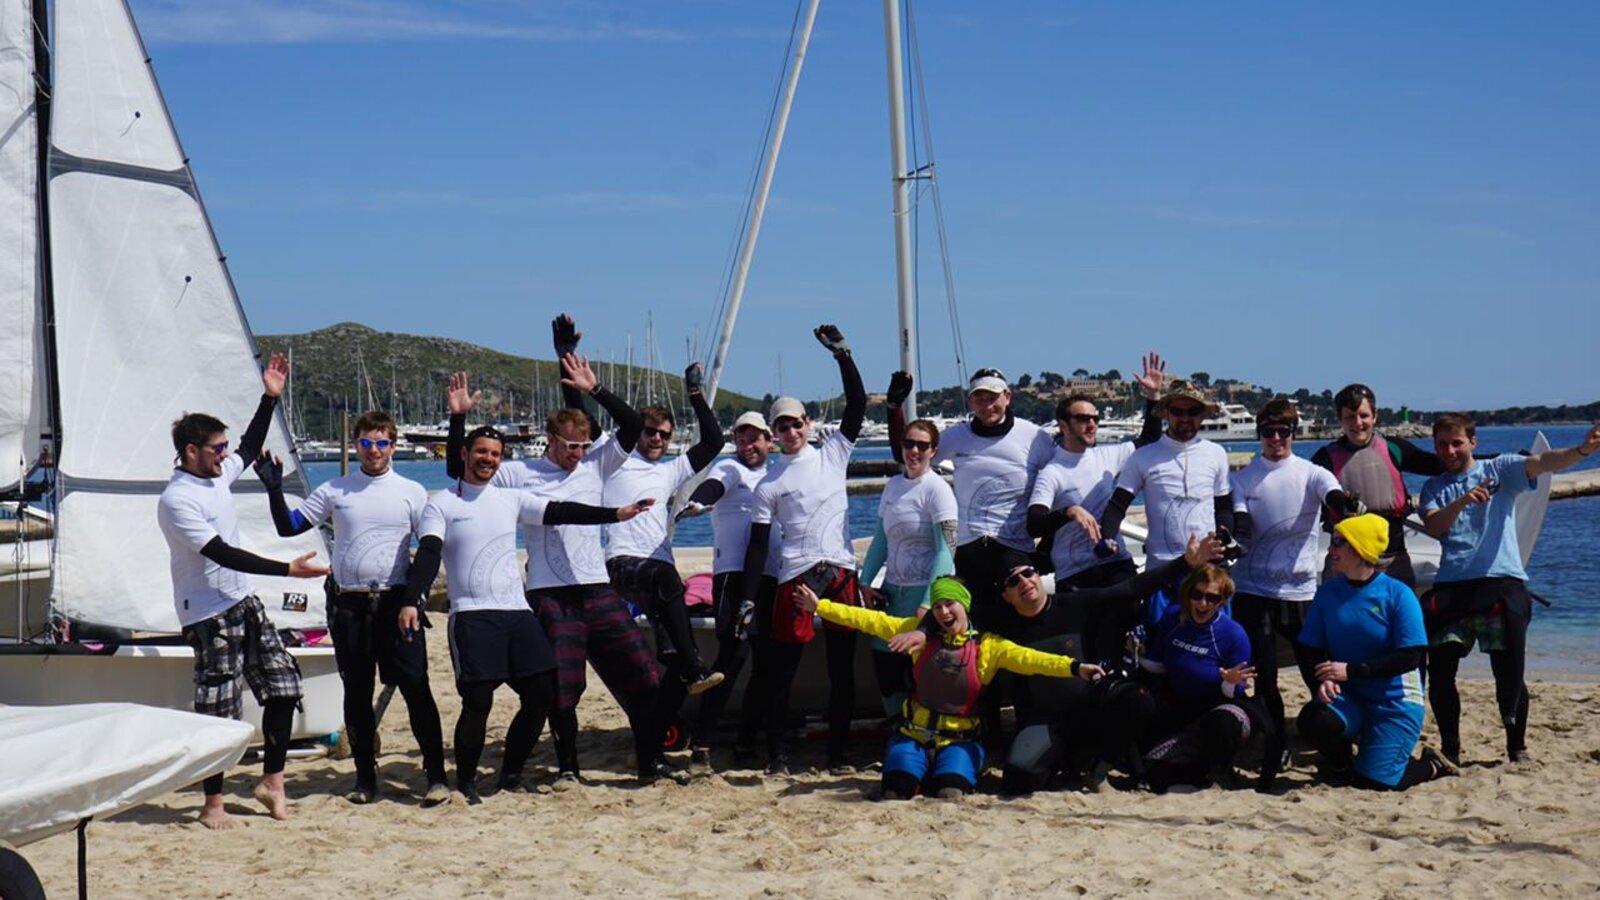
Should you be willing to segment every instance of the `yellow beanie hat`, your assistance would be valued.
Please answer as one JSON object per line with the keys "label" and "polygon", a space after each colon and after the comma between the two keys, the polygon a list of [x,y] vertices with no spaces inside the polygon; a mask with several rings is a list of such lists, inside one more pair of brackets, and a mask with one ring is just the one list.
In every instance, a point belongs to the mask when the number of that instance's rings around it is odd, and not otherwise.
{"label": "yellow beanie hat", "polygon": [[1368,563],[1375,565],[1388,547],[1390,526],[1386,519],[1376,514],[1367,513],[1343,519],[1334,526],[1335,532],[1344,538],[1360,557]]}

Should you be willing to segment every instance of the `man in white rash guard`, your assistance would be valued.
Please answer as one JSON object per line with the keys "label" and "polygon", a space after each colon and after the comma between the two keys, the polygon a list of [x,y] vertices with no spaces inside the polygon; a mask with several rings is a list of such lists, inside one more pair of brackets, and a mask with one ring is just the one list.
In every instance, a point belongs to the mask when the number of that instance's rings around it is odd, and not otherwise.
{"label": "man in white rash guard", "polygon": [[496,687],[508,685],[519,695],[520,708],[506,731],[504,757],[497,784],[501,790],[522,790],[522,770],[556,697],[556,656],[540,620],[526,602],[516,558],[516,532],[519,524],[593,526],[630,519],[652,506],[654,498],[644,498],[621,508],[603,508],[576,502],[551,501],[533,492],[497,487],[491,483],[500,467],[505,442],[497,429],[483,425],[465,436],[463,454],[464,471],[453,488],[432,493],[422,515],[420,547],[408,577],[405,602],[397,624],[409,638],[420,626],[420,612],[441,562],[445,563],[450,602],[449,645],[462,707],[454,733],[458,788],[470,806],[478,804],[477,773]]}
{"label": "man in white rash guard", "polygon": [[1297,408],[1285,399],[1274,399],[1256,413],[1260,452],[1246,468],[1232,475],[1231,486],[1235,516],[1234,536],[1244,552],[1231,571],[1236,586],[1231,612],[1249,638],[1256,675],[1256,696],[1261,698],[1274,725],[1257,789],[1269,792],[1284,759],[1285,713],[1278,685],[1278,635],[1288,639],[1309,692],[1315,694],[1318,683],[1314,670],[1319,657],[1298,642],[1300,628],[1316,591],[1321,563],[1318,552],[1319,525],[1325,507],[1332,522],[1349,513],[1347,497],[1332,472],[1293,454],[1293,443],[1299,420]]}
{"label": "man in white rash guard", "polygon": [[[1218,444],[1198,437],[1199,425],[1208,416],[1221,411],[1195,386],[1186,380],[1175,380],[1168,385],[1157,408],[1167,421],[1166,433],[1158,440],[1135,451],[1123,467],[1114,492],[1100,520],[1101,537],[1108,549],[1120,546],[1115,537],[1134,497],[1144,494],[1148,533],[1144,546],[1147,570],[1159,567],[1183,555],[1190,536],[1217,533],[1228,546],[1233,523],[1227,452]],[[1153,625],[1165,611],[1173,590],[1162,590],[1153,597],[1145,619]]]}
{"label": "man in white rash guard", "polygon": [[[251,590],[247,574],[309,578],[326,576],[329,569],[311,562],[314,553],[306,553],[287,563],[263,558],[241,548],[238,519],[230,487],[262,450],[277,401],[286,384],[289,366],[282,354],[272,357],[262,375],[264,394],[234,453],[230,455],[225,423],[205,413],[188,413],[172,424],[172,438],[178,464],[158,502],[157,521],[168,546],[175,607],[184,639],[195,652],[194,708],[197,713],[236,720],[242,717],[241,680],[247,683],[262,708],[262,729],[265,746],[263,775],[253,794],[274,819],[288,818],[283,771],[294,712],[303,692],[297,665],[284,648],[259,598]],[[233,825],[222,800],[223,773],[205,778],[201,823],[218,830]]]}
{"label": "man in white rash guard", "polygon": [[373,704],[374,675],[398,689],[406,703],[412,732],[420,748],[427,784],[422,805],[434,806],[449,800],[439,711],[429,686],[425,637],[421,631],[407,641],[395,625],[404,597],[412,540],[418,531],[428,492],[422,485],[395,472],[392,466],[398,427],[387,413],[375,411],[362,414],[352,426],[360,468],[316,487],[299,507],[290,511],[281,489],[281,462],[263,457],[255,467],[268,493],[274,522],[280,536],[292,536],[331,521],[333,528],[333,574],[327,585],[330,632],[344,692],[344,722],[356,768],[356,782],[345,798],[355,804],[371,803],[379,794],[374,737],[377,725]]}

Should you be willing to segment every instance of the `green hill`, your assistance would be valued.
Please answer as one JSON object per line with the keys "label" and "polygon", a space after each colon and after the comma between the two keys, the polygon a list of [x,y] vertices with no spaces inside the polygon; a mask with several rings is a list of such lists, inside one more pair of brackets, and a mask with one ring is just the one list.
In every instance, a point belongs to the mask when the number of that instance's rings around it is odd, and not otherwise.
{"label": "green hill", "polygon": [[[357,323],[341,323],[317,331],[287,335],[256,335],[261,353],[291,352],[293,360],[293,403],[298,429],[312,438],[334,438],[343,412],[355,415],[375,405],[390,412],[403,422],[432,424],[446,417],[444,394],[450,372],[464,369],[470,373],[472,389],[484,391],[478,408],[484,419],[540,420],[559,403],[559,366],[554,360],[519,357],[454,339],[377,331]],[[680,374],[656,373],[656,402],[677,409],[680,421],[687,415]],[[742,411],[759,407],[759,399],[722,389],[714,406],[725,427]],[[627,387],[620,365],[612,372],[606,363],[595,363],[602,383],[624,397]],[[637,405],[646,404],[645,370],[634,368],[634,399]]]}

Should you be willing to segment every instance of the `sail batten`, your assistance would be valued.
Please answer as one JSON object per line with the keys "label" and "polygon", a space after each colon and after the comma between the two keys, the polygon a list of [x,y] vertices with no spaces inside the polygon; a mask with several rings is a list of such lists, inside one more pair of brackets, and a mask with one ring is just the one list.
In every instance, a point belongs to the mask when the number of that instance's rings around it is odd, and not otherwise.
{"label": "sail batten", "polygon": [[[261,389],[257,349],[135,26],[123,0],[77,0],[55,5],[55,80],[49,175],[51,261],[62,435],[57,477],[57,537],[52,605],[73,620],[140,631],[177,631],[167,549],[156,523],[156,502],[175,465],[170,426],[186,412],[205,411],[224,420],[237,438],[258,405]],[[278,538],[265,498],[249,475],[236,488],[242,543],[255,552],[280,558],[327,549],[319,532]],[[318,627],[325,623],[321,592],[292,579],[251,578],[278,627]],[[308,487],[280,412],[269,431],[265,448],[285,460],[285,494],[304,498]]]}

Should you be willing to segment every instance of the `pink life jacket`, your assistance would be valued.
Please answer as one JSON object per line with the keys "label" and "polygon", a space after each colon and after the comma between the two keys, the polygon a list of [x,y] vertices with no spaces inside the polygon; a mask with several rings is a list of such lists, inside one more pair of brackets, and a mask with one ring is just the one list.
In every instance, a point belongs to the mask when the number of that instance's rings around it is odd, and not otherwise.
{"label": "pink life jacket", "polygon": [[1408,505],[1408,496],[1400,470],[1395,459],[1395,452],[1381,434],[1374,433],[1372,440],[1367,446],[1358,450],[1349,450],[1341,440],[1328,445],[1331,469],[1346,493],[1353,493],[1363,502],[1369,511],[1392,517],[1403,515]]}

